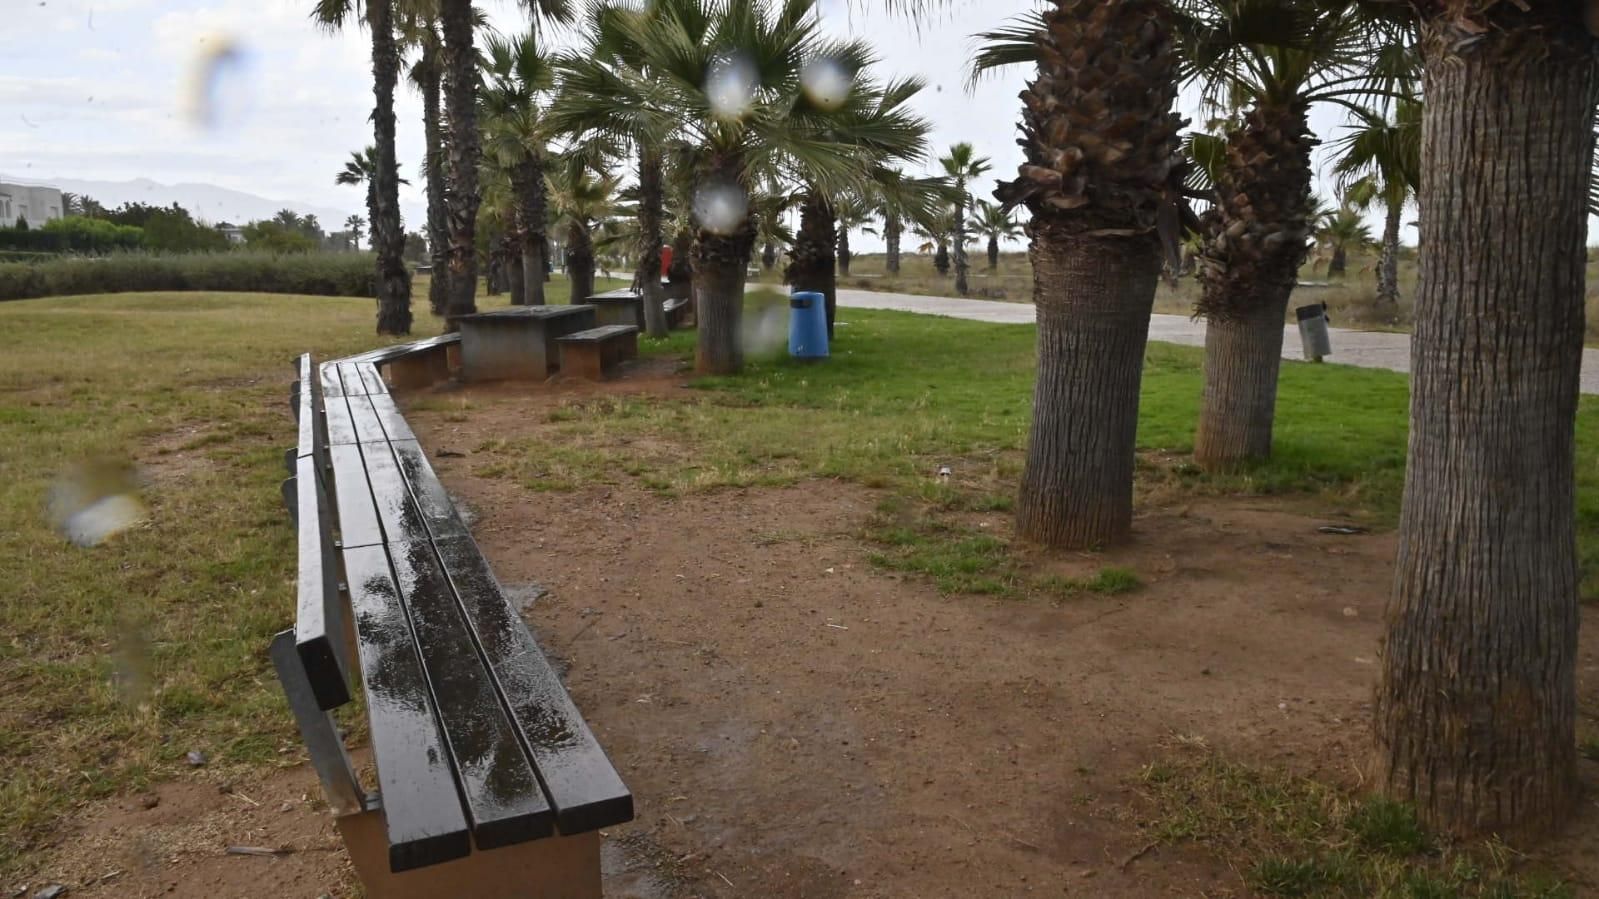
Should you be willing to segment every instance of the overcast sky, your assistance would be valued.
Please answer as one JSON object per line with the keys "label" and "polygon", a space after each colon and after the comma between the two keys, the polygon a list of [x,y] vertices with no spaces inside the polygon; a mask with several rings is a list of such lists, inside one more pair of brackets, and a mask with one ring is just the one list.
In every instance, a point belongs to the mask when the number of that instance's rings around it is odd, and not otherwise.
{"label": "overcast sky", "polygon": [[[359,30],[328,36],[308,20],[309,0],[0,0],[11,39],[0,61],[0,171],[47,184],[52,178],[210,183],[274,198],[364,212],[360,190],[332,184],[349,153],[371,143],[369,42]],[[821,0],[828,28],[869,37],[879,47],[884,74],[921,75],[929,84],[916,106],[933,124],[932,144],[938,149],[963,139],[994,160],[997,176],[1013,174],[1021,156],[1015,143],[1020,91],[1029,73],[1017,70],[966,91],[965,72],[974,33],[1036,5],[1029,0],[969,0],[917,27],[898,17],[859,11],[871,1]],[[409,227],[420,230],[423,195],[417,165],[423,151],[419,98],[402,87],[398,102],[401,173],[413,182],[401,188]],[[212,89],[214,121],[206,125],[194,115],[204,93],[192,87],[193,73],[210,49],[230,42],[239,50],[239,62],[225,67]],[[493,24],[509,32],[524,26],[525,16],[511,0],[486,0]],[[1324,139],[1334,137],[1340,116],[1324,110],[1314,116]],[[985,197],[993,186],[987,182],[976,192]]]}

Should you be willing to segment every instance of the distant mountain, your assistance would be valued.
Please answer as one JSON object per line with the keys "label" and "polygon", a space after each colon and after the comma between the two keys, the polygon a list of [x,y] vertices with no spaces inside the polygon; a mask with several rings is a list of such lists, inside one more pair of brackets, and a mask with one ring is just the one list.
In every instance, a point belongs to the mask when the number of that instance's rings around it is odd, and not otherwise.
{"label": "distant mountain", "polygon": [[[127,202],[139,202],[165,206],[176,202],[198,218],[210,223],[225,221],[238,224],[270,218],[279,210],[288,208],[302,215],[315,214],[325,231],[341,229],[346,218],[353,214],[366,215],[365,209],[355,203],[345,210],[291,200],[274,199],[208,184],[192,183],[168,185],[145,179],[118,182],[65,179],[54,179],[46,183],[64,191],[89,196],[108,208],[113,208]],[[403,209],[406,223],[411,230],[417,230],[425,219],[423,210]],[[0,181],[15,180],[0,173]]]}

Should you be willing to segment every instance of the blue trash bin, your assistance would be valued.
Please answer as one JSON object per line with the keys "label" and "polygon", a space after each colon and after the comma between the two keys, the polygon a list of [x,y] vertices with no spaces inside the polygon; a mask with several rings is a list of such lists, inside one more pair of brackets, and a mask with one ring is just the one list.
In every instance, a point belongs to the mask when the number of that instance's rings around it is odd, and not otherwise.
{"label": "blue trash bin", "polygon": [[825,300],[825,296],[818,292],[794,292],[791,297],[791,314],[789,344],[789,352],[793,358],[814,360],[828,358],[829,354]]}

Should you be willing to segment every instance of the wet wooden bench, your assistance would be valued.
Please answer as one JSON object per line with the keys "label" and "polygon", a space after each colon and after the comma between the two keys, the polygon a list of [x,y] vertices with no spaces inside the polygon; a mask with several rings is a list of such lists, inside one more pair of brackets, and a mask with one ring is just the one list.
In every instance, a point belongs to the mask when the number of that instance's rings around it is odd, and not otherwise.
{"label": "wet wooden bench", "polygon": [[[633,819],[633,799],[503,591],[371,362],[329,362],[318,370],[303,356],[294,401],[301,431],[284,497],[292,498],[299,539],[296,626],[277,635],[270,652],[326,797],[368,896],[383,899],[461,895],[493,899],[600,896],[599,829]],[[360,784],[329,711],[350,701],[355,683],[363,687],[376,772],[375,792]]]}
{"label": "wet wooden bench", "polygon": [[449,379],[453,370],[460,368],[461,333],[456,332],[387,347],[351,357],[343,361],[355,363],[370,363],[378,368],[390,386],[400,389],[411,389],[428,386]]}
{"label": "wet wooden bench", "polygon": [[613,324],[580,331],[559,338],[562,374],[597,381],[613,377],[621,362],[637,358],[638,326]]}

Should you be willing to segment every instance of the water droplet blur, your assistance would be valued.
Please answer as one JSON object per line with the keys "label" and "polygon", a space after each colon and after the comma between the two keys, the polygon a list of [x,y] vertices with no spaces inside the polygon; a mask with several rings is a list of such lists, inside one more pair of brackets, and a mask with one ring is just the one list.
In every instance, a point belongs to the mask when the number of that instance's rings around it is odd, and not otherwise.
{"label": "water droplet blur", "polygon": [[838,110],[846,103],[853,86],[853,76],[839,60],[824,56],[813,59],[806,63],[801,72],[800,79],[801,88],[810,103],[817,108],[828,111]]}
{"label": "water droplet blur", "polygon": [[137,482],[133,468],[125,463],[100,461],[81,465],[63,474],[52,487],[49,498],[49,517],[56,530],[75,545],[86,547],[95,546],[142,521],[146,512],[137,497]]}
{"label": "water droplet blur", "polygon": [[183,100],[183,113],[195,126],[210,129],[230,126],[242,117],[250,85],[245,64],[247,57],[244,46],[231,35],[221,33],[202,37],[196,41],[196,53],[190,64]]}
{"label": "water droplet blur", "polygon": [[728,235],[736,233],[748,219],[749,207],[747,193],[737,184],[723,182],[706,185],[697,190],[694,200],[694,217],[701,227],[714,233]]}
{"label": "water droplet blur", "polygon": [[725,119],[740,119],[749,114],[754,105],[758,76],[755,66],[744,54],[735,52],[721,56],[711,63],[706,79],[705,90],[713,115]]}
{"label": "water droplet blur", "polygon": [[119,617],[116,647],[113,657],[112,683],[120,700],[130,707],[140,707],[146,704],[151,694],[152,678],[152,664],[147,622],[125,612]]}
{"label": "water droplet blur", "polygon": [[758,356],[777,353],[787,347],[788,340],[788,308],[786,304],[779,305],[773,304],[748,311],[743,321],[744,346],[749,354]]}

